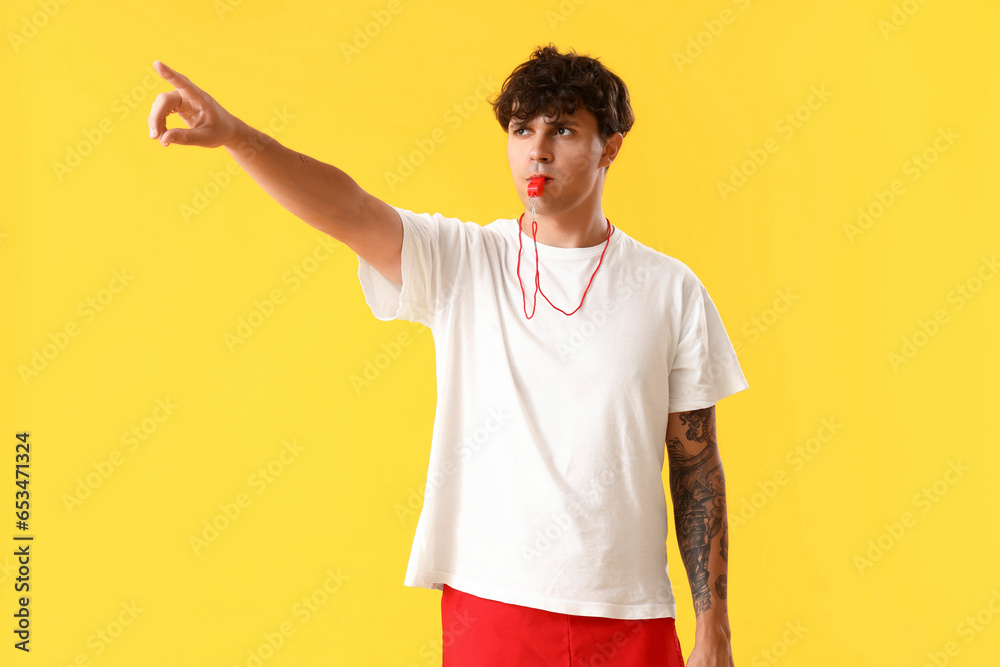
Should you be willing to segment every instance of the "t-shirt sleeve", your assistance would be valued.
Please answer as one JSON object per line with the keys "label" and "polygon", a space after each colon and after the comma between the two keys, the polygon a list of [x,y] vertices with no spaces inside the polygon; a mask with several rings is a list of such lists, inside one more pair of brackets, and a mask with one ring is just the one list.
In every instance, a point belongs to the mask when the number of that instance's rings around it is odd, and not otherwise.
{"label": "t-shirt sleeve", "polygon": [[710,407],[723,398],[748,388],[748,384],[743,374],[734,349],[717,309],[703,284],[695,278],[697,282],[691,303],[683,320],[677,345],[668,377],[669,391],[669,403],[668,412],[680,412]]}
{"label": "t-shirt sleeve", "polygon": [[455,271],[453,259],[447,248],[454,244],[461,223],[457,220],[446,218],[437,212],[433,215],[427,213],[417,214],[403,208],[392,207],[399,213],[403,228],[403,240],[401,252],[402,285],[396,284],[380,273],[359,255],[358,275],[366,301],[376,318],[385,321],[396,319],[420,323],[431,327],[435,315],[445,303],[448,285],[453,283]]}

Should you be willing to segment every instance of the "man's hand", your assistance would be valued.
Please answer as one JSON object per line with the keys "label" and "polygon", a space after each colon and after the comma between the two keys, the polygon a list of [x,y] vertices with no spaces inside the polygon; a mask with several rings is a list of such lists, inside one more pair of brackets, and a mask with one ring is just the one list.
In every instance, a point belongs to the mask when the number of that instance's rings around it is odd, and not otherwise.
{"label": "man's hand", "polygon": [[710,639],[704,637],[700,639],[696,638],[695,644],[685,663],[685,667],[734,667],[729,638],[720,631],[718,638]]}
{"label": "man's hand", "polygon": [[[158,94],[153,102],[148,119],[150,138],[159,139],[163,147],[173,143],[213,148],[234,143],[238,137],[242,122],[228,112],[210,96],[195,85],[186,77],[157,60],[153,66],[165,80],[174,86],[175,90]],[[175,111],[190,129],[166,129],[166,117]]]}

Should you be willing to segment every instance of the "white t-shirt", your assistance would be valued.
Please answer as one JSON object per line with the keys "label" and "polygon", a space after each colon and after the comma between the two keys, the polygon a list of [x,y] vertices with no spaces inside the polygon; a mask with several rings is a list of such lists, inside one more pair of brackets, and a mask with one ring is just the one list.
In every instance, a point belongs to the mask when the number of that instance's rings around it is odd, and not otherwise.
{"label": "white t-shirt", "polygon": [[[561,613],[624,619],[675,617],[676,606],[667,568],[668,513],[662,476],[668,413],[708,407],[748,386],[718,312],[703,285],[687,265],[635,241],[616,226],[581,309],[569,317],[556,310],[540,294],[531,320],[536,246],[512,218],[484,225],[394,207],[403,220],[402,288],[360,258],[358,275],[366,300],[376,318],[415,321],[430,327],[435,341],[437,400],[425,494],[403,585],[441,590],[445,584],[479,597]],[[567,314],[577,307],[605,247],[604,243],[588,248],[565,248],[537,244],[541,292]],[[517,281],[519,236],[522,243],[519,271],[524,297]]]}

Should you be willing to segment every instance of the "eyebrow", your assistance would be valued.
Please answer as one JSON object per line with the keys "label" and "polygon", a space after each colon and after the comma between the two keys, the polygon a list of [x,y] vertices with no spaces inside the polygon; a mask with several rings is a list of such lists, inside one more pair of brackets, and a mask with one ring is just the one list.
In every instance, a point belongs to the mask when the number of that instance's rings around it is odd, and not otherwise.
{"label": "eyebrow", "polygon": [[[554,126],[565,126],[580,127],[579,123],[572,119],[560,119],[559,121],[552,123],[545,123]],[[515,128],[522,128],[527,126],[526,122],[519,119],[510,120],[509,126]]]}

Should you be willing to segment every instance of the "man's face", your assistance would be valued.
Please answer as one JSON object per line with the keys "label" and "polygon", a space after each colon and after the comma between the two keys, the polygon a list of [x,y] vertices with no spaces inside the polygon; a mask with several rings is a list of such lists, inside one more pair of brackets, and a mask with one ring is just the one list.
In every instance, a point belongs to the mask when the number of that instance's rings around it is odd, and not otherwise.
{"label": "man's face", "polygon": [[536,199],[536,210],[541,214],[555,214],[578,207],[589,197],[598,202],[603,185],[603,168],[610,165],[622,143],[622,134],[616,133],[605,142],[600,136],[596,117],[580,104],[573,115],[564,115],[554,123],[554,115],[540,116],[524,122],[514,117],[509,123],[507,153],[513,179],[519,195],[526,208],[530,209],[526,186],[533,176],[541,174],[547,177],[542,197]]}

